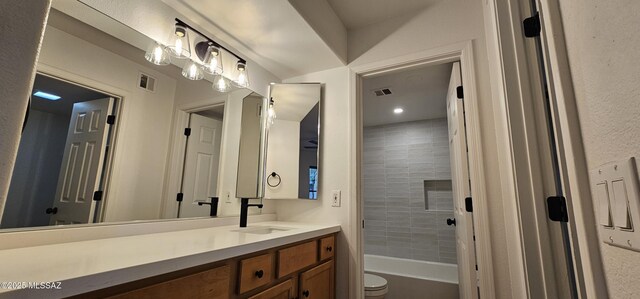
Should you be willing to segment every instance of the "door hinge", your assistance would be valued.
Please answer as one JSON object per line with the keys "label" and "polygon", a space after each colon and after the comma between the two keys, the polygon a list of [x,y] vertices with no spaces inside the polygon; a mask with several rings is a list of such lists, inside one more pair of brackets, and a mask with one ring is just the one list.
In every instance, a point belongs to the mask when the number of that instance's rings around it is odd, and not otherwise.
{"label": "door hinge", "polygon": [[536,37],[540,36],[541,28],[539,12],[537,12],[532,16],[523,20],[524,35],[528,38]]}
{"label": "door hinge", "polygon": [[106,123],[110,125],[116,124],[115,123],[116,117],[114,116],[116,115],[108,115],[107,118]]}
{"label": "door hinge", "polygon": [[96,201],[101,201],[103,196],[103,191],[95,191],[93,195],[93,200]]}
{"label": "door hinge", "polygon": [[473,208],[472,197],[466,197],[465,200],[465,210],[468,212],[473,212]]}
{"label": "door hinge", "polygon": [[188,137],[189,136],[191,135],[191,128],[185,128],[184,133],[184,135]]}
{"label": "door hinge", "polygon": [[177,195],[176,199],[178,202],[182,202],[183,200],[183,198],[184,194],[182,193],[177,193]]}
{"label": "door hinge", "polygon": [[561,196],[555,196],[547,198],[548,213],[550,220],[558,222],[568,222],[568,214],[565,197]]}
{"label": "door hinge", "polygon": [[460,86],[456,87],[456,94],[458,99],[463,99],[464,95],[463,90],[463,86]]}

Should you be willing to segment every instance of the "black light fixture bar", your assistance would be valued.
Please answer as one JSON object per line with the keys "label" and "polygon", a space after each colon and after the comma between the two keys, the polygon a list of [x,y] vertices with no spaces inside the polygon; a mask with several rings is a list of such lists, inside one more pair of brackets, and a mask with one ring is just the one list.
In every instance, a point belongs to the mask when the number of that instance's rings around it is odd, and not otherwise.
{"label": "black light fixture bar", "polygon": [[196,33],[206,39],[215,46],[220,48],[231,54],[236,57],[239,61],[246,64],[246,60],[241,57],[232,51],[221,45],[198,30],[189,25],[183,21],[177,18],[175,18],[176,24],[178,24],[190,29],[192,31]]}

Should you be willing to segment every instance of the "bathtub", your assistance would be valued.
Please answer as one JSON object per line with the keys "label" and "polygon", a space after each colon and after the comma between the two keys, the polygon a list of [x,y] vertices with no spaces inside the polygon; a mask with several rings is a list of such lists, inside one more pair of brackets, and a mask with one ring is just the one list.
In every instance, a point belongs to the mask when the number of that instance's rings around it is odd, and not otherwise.
{"label": "bathtub", "polygon": [[449,299],[459,298],[458,291],[458,280],[457,265],[452,264],[414,260],[373,255],[364,255],[364,266],[365,272],[377,275],[387,279],[389,291],[386,298],[389,299],[409,299],[414,298],[419,299],[438,298]]}

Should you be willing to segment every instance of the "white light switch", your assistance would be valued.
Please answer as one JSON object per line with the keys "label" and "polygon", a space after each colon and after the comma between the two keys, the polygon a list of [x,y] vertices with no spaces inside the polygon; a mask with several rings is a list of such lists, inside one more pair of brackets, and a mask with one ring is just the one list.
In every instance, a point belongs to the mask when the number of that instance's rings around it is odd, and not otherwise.
{"label": "white light switch", "polygon": [[612,227],[611,206],[609,198],[607,182],[603,180],[603,182],[596,184],[596,201],[597,199],[599,209],[598,210],[599,224],[608,227]]}
{"label": "white light switch", "polygon": [[332,207],[340,207],[341,205],[341,191],[339,190],[333,190],[332,195]]}
{"label": "white light switch", "polygon": [[611,182],[613,196],[615,205],[614,212],[614,222],[617,227],[624,229],[631,229],[631,220],[629,216],[629,206],[627,192],[625,183],[624,179],[618,179]]}

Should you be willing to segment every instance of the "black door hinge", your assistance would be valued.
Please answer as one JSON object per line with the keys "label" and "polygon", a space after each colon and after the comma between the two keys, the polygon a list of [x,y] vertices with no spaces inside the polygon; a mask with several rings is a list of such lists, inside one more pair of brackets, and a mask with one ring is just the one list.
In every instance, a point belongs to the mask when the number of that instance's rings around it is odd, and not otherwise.
{"label": "black door hinge", "polygon": [[178,202],[182,202],[183,200],[183,198],[184,194],[182,193],[177,193],[177,195],[176,199]]}
{"label": "black door hinge", "polygon": [[116,117],[114,116],[116,115],[108,115],[107,118],[106,123],[110,125],[116,124],[115,123]]}
{"label": "black door hinge", "polygon": [[184,133],[184,135],[188,137],[189,136],[191,135],[191,128],[185,128]]}
{"label": "black door hinge", "polygon": [[541,29],[540,18],[539,13],[537,12],[531,17],[527,18],[523,20],[524,35],[528,38],[536,37],[540,36]]}
{"label": "black door hinge", "polygon": [[95,191],[93,196],[93,200],[96,201],[101,201],[103,196],[103,191]]}
{"label": "black door hinge", "polygon": [[547,198],[548,213],[550,220],[558,222],[568,222],[568,214],[565,197],[561,196],[555,196]]}
{"label": "black door hinge", "polygon": [[472,197],[466,197],[465,200],[465,210],[468,212],[473,212],[473,208]]}
{"label": "black door hinge", "polygon": [[456,94],[458,99],[463,99],[464,95],[463,90],[463,86],[458,86],[456,89]]}

